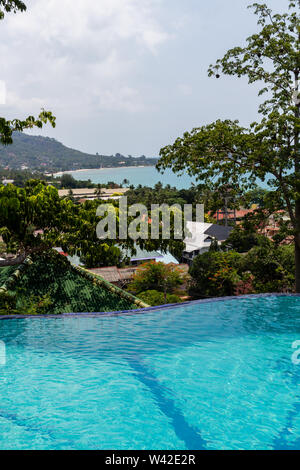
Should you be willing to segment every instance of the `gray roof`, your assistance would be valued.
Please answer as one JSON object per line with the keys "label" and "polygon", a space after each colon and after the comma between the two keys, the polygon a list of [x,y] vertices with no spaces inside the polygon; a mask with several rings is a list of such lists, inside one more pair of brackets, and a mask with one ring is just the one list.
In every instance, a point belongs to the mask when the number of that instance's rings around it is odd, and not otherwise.
{"label": "gray roof", "polygon": [[230,234],[233,229],[233,227],[214,224],[213,224],[204,232],[205,234],[218,240],[219,241],[226,241]]}

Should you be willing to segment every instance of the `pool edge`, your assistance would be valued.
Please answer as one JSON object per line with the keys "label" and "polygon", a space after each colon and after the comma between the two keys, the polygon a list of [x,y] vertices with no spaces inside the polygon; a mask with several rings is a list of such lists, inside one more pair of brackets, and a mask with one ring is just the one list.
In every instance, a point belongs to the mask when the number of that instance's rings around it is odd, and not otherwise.
{"label": "pool edge", "polygon": [[300,297],[300,294],[276,293],[266,293],[262,294],[256,294],[236,296],[218,297],[196,300],[173,304],[167,304],[138,309],[106,312],[91,312],[54,314],[32,315],[0,315],[0,320],[24,319],[33,318],[66,318],[83,317],[112,316],[139,314],[155,311],[167,310],[176,308],[180,308],[185,306],[209,303],[229,301],[230,300],[238,300],[258,298],[277,297]]}

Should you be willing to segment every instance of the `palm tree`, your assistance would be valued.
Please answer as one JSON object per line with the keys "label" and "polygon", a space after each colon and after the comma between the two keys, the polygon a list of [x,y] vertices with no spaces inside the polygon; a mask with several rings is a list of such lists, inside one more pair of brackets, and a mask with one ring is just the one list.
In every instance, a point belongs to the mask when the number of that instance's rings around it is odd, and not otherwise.
{"label": "palm tree", "polygon": [[96,198],[100,199],[102,195],[102,188],[101,184],[97,184],[97,188],[95,189],[94,194],[98,197]]}

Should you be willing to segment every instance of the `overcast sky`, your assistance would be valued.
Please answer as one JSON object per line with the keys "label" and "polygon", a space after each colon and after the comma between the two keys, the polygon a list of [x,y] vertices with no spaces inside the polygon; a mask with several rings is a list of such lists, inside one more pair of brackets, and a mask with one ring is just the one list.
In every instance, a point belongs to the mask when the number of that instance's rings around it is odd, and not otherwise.
{"label": "overcast sky", "polygon": [[[255,87],[249,87],[245,80],[225,77],[218,80],[207,77],[207,67],[234,45],[242,45],[245,38],[256,30],[256,17],[247,8],[250,0],[30,0],[24,0],[28,8],[27,12],[8,16],[0,24],[0,80],[6,81],[7,95],[6,105],[0,105],[0,115],[7,117],[24,117],[29,114],[38,114],[41,107],[51,110],[58,117],[55,131],[48,127],[38,134],[54,137],[67,145],[89,153],[116,154],[157,156],[160,148],[172,142],[185,131],[220,118],[239,119],[243,125],[255,120],[258,100]],[[288,4],[288,0],[267,0],[270,6],[278,11]]]}

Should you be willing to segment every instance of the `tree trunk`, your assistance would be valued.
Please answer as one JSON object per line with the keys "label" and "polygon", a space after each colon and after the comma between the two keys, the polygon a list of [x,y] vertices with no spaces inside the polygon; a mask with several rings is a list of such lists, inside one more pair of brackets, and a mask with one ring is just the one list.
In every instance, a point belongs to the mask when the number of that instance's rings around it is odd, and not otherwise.
{"label": "tree trunk", "polygon": [[166,305],[167,303],[167,290],[165,286],[164,291],[164,299]]}
{"label": "tree trunk", "polygon": [[295,242],[295,252],[296,270],[296,293],[300,293],[300,249],[299,244],[296,239]]}
{"label": "tree trunk", "polygon": [[[296,227],[295,242],[295,253],[296,275],[296,293],[300,293],[300,199],[298,198],[295,204]],[[295,130],[295,139],[294,143],[295,147],[295,168],[296,186],[296,190],[299,195],[300,193],[300,159],[299,130],[297,124]],[[295,114],[296,124],[300,117],[300,104],[296,100]],[[295,91],[299,91],[299,71],[298,68],[295,72]],[[299,34],[299,41],[300,39],[300,32]]]}
{"label": "tree trunk", "polygon": [[14,258],[12,258],[6,259],[2,261],[0,259],[0,267],[4,267],[15,266],[22,264],[25,260],[26,258],[26,254],[22,254]]}
{"label": "tree trunk", "polygon": [[296,275],[295,273],[296,279],[296,293],[300,293],[300,230],[299,232],[300,224],[300,200],[296,200],[296,210],[297,232],[295,236],[295,255]]}

